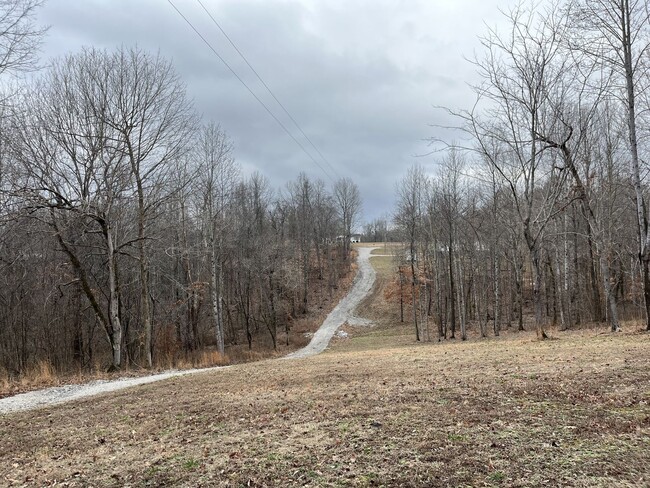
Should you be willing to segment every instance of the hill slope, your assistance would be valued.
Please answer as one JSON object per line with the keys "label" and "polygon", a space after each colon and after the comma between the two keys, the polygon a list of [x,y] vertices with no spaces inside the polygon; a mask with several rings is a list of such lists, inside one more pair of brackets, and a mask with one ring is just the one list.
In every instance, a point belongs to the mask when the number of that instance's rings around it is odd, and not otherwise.
{"label": "hill slope", "polygon": [[589,486],[643,486],[650,483],[650,336],[636,333],[613,335],[599,331],[562,333],[557,341],[535,342],[532,334],[505,334],[502,338],[461,343],[415,345],[409,328],[394,325],[356,330],[351,339],[336,341],[326,353],[311,358],[243,364],[212,373],[172,379],[57,407],[0,417],[0,481],[9,486],[49,486],[56,482],[74,486]]}

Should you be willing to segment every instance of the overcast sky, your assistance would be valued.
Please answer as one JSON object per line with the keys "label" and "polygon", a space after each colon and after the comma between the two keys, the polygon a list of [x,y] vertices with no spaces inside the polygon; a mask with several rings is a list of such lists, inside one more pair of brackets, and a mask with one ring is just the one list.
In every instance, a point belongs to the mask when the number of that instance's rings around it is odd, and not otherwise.
{"label": "overcast sky", "polygon": [[396,184],[415,161],[432,170],[439,156],[417,157],[428,151],[426,139],[437,135],[435,124],[445,124],[444,114],[434,106],[468,107],[474,97],[466,84],[476,80],[473,66],[467,61],[479,47],[477,36],[501,21],[499,6],[507,8],[510,0],[201,0],[324,156],[326,164],[287,118],[195,0],[171,0],[176,5],[253,90],[270,107],[326,171],[321,170],[280,127],[165,0],[48,0],[39,17],[40,22],[51,26],[43,48],[44,61],[89,46],[108,48],[137,44],[171,59],[187,84],[187,89],[203,119],[219,122],[235,142],[235,156],[246,173],[258,169],[278,188],[302,172],[330,183],[339,177],[350,177],[359,185],[364,202],[364,220],[370,220],[393,211]]}

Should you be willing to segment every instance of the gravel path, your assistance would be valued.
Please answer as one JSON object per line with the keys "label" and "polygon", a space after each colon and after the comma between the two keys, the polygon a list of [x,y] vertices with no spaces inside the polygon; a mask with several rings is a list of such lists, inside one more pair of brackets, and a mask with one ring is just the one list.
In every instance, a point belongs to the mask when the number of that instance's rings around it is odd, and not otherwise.
{"label": "gravel path", "polygon": [[174,377],[222,369],[229,366],[187,370],[173,370],[149,376],[130,378],[124,378],[116,380],[98,380],[83,384],[67,385],[32,391],[0,399],[0,415],[18,411],[29,410],[45,406],[53,405],[103,393],[115,391],[130,387],[154,382]]}
{"label": "gravel path", "polygon": [[358,257],[357,261],[359,269],[351,290],[337,305],[328,316],[321,326],[316,332],[309,344],[305,347],[286,356],[285,359],[303,358],[317,354],[325,350],[338,328],[347,322],[353,325],[367,325],[369,321],[357,317],[353,314],[354,310],[370,291],[375,281],[376,273],[370,262],[371,252],[374,248],[358,248]]}
{"label": "gravel path", "polygon": [[[134,386],[155,382],[173,377],[219,370],[225,367],[208,368],[179,371],[175,370],[149,376],[114,380],[100,380],[80,385],[68,385],[33,391],[5,398],[0,400],[0,415],[62,403],[103,393],[115,391]],[[359,269],[351,290],[345,298],[340,301],[315,334],[310,343],[306,347],[288,355],[286,358],[302,358],[317,354],[324,351],[332,337],[340,326],[347,322],[354,325],[369,324],[366,320],[354,316],[353,312],[356,307],[372,288],[375,280],[375,272],[369,262],[370,254],[373,248],[359,248],[358,261]]]}

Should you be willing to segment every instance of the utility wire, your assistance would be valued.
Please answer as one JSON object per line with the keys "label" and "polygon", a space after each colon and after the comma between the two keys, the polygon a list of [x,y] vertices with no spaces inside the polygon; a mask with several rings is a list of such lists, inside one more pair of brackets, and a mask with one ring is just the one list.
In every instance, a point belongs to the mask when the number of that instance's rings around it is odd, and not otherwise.
{"label": "utility wire", "polygon": [[330,163],[303,130],[298,123],[285,107],[251,64],[245,56],[226,32],[219,23],[205,6],[202,0],[197,0],[198,3],[216,26],[221,32],[250,69],[275,101],[281,108],[294,125],[311,146],[337,177],[339,175]]}
{"label": "utility wire", "polygon": [[334,181],[331,176],[323,167],[289,130],[259,97],[254,92],[210,43],[191,22],[176,6],[171,0],[167,0],[167,1],[177,13],[206,45],[228,69],[266,111],[291,138],[312,161],[330,180]]}

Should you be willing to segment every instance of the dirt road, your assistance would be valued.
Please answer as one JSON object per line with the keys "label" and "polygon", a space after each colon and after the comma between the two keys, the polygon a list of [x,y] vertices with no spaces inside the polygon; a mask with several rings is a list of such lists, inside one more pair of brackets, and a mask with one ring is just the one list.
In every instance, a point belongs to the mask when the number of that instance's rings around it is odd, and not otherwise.
{"label": "dirt road", "polygon": [[358,324],[366,323],[364,319],[354,316],[354,310],[370,291],[375,281],[376,274],[370,262],[371,251],[375,248],[363,247],[358,249],[358,256],[357,261],[359,269],[351,290],[345,298],[341,300],[314,335],[310,343],[305,347],[288,355],[283,359],[303,358],[317,354],[325,350],[337,329],[345,323]]}
{"label": "dirt road", "polygon": [[133,378],[126,378],[115,380],[99,380],[84,384],[74,384],[48,388],[24,393],[0,399],[0,415],[12,412],[32,409],[66,402],[103,393],[115,391],[134,386],[155,382],[173,377],[222,369],[228,366],[177,371],[169,371],[153,375]]}
{"label": "dirt road", "polygon": [[[68,385],[44,389],[20,394],[0,400],[0,414],[5,414],[17,411],[29,410],[40,407],[62,403],[99,394],[123,389],[128,387],[145,384],[177,376],[224,369],[222,367],[179,371],[172,371],[149,376],[108,381],[96,381],[81,385]],[[359,248],[358,261],[359,271],[349,293],[335,308],[328,316],[322,325],[314,335],[309,345],[285,357],[288,358],[302,358],[317,354],[324,350],[339,327],[346,322],[353,324],[365,323],[363,319],[358,318],[353,315],[353,311],[360,302],[370,291],[375,280],[375,272],[369,262],[370,254],[373,248]]]}

